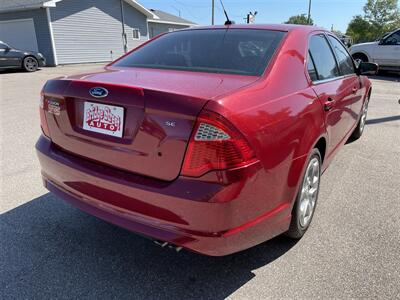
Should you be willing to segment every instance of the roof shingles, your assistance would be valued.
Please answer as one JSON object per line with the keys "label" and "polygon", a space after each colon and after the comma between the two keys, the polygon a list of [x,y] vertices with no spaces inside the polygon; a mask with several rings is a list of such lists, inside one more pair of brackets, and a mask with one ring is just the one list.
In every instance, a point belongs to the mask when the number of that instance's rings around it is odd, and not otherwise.
{"label": "roof shingles", "polygon": [[48,2],[45,0],[1,0],[0,3],[0,10],[16,9],[26,7],[38,6],[45,2]]}
{"label": "roof shingles", "polygon": [[159,17],[159,19],[156,19],[156,21],[163,22],[163,21],[173,23],[180,23],[185,24],[196,25],[196,23],[192,22],[180,17],[167,13],[163,11],[152,9],[149,10],[155,14],[155,15]]}

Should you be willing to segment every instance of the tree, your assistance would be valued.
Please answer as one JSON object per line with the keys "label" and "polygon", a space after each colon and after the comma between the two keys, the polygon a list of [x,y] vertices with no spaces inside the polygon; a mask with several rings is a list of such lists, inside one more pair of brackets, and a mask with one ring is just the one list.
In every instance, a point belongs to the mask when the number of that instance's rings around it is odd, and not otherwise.
{"label": "tree", "polygon": [[357,15],[357,16],[353,17],[352,21],[349,24],[347,29],[346,34],[352,37],[354,42],[357,43],[369,41],[374,39],[373,26],[361,16]]}
{"label": "tree", "polygon": [[375,37],[379,37],[388,31],[392,31],[398,27],[400,18],[400,13],[398,5],[398,0],[368,0],[365,6],[364,5],[365,20],[369,22],[373,26],[374,32]]}
{"label": "tree", "polygon": [[332,30],[331,32],[335,35],[340,38],[344,36],[344,32],[343,34],[340,30]]}
{"label": "tree", "polygon": [[400,19],[399,0],[368,0],[364,7],[364,16],[358,15],[354,17],[348,26],[346,34],[351,36],[356,43],[375,40],[381,37],[384,33],[392,31],[395,29],[400,27]]}
{"label": "tree", "polygon": [[301,15],[292,16],[284,23],[287,24],[291,24],[308,25],[313,25],[314,23],[312,19],[310,17],[310,23],[308,23],[308,19],[306,15],[304,14],[299,14]]}

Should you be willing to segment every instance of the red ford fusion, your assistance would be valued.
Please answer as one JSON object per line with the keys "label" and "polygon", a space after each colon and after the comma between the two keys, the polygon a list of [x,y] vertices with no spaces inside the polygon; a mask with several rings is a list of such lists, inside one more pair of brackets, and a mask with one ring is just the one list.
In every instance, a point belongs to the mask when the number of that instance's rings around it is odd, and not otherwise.
{"label": "red ford fusion", "polygon": [[246,249],[283,233],[293,238],[300,238],[310,225],[316,206],[321,176],[343,144],[350,138],[357,139],[363,133],[371,90],[371,82],[364,75],[376,71],[376,65],[367,63],[356,65],[342,43],[329,32],[310,26],[270,25],[233,25],[189,29],[169,33],[159,36],[96,72],[54,79],[47,82],[42,91],[40,107],[42,134],[36,145],[45,187],[60,198],[95,216],[178,249],[182,247],[205,255],[220,256]]}

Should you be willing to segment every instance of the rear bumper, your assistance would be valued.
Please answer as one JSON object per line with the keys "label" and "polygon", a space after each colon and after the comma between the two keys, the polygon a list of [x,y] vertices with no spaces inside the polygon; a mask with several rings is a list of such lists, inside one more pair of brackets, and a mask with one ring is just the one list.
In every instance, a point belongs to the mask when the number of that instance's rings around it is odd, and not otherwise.
{"label": "rear bumper", "polygon": [[[42,175],[46,188],[62,199],[87,212],[109,222],[146,236],[171,243],[205,255],[220,256],[240,251],[265,241],[287,230],[290,222],[290,205],[283,204],[263,212],[254,196],[248,196],[247,189],[255,188],[260,170],[259,166],[251,166],[245,171],[249,175],[238,184],[226,186],[212,182],[207,182],[181,177],[172,182],[165,182],[121,171],[108,167],[99,165],[63,152],[56,148],[49,140],[42,136],[37,142],[36,147],[42,170]],[[222,196],[232,198],[231,201],[218,202]],[[235,192],[239,188],[239,193]]]}

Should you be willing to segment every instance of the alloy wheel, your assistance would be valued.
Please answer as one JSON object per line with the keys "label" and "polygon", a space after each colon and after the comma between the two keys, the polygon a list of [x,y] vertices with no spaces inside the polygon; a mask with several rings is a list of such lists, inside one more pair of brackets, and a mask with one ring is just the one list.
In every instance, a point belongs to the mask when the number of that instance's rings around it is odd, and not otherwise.
{"label": "alloy wheel", "polygon": [[32,57],[26,57],[24,61],[24,65],[26,70],[31,71],[31,72],[36,70],[38,66],[38,63],[36,59]]}
{"label": "alloy wheel", "polygon": [[363,132],[366,122],[368,110],[368,101],[369,100],[365,101],[363,108],[362,114],[360,122],[360,132]]}
{"label": "alloy wheel", "polygon": [[316,201],[318,196],[320,175],[320,163],[318,159],[314,157],[310,161],[307,167],[306,171],[301,189],[300,201],[299,212],[299,219],[300,225],[304,228],[308,226],[310,222],[315,209]]}

